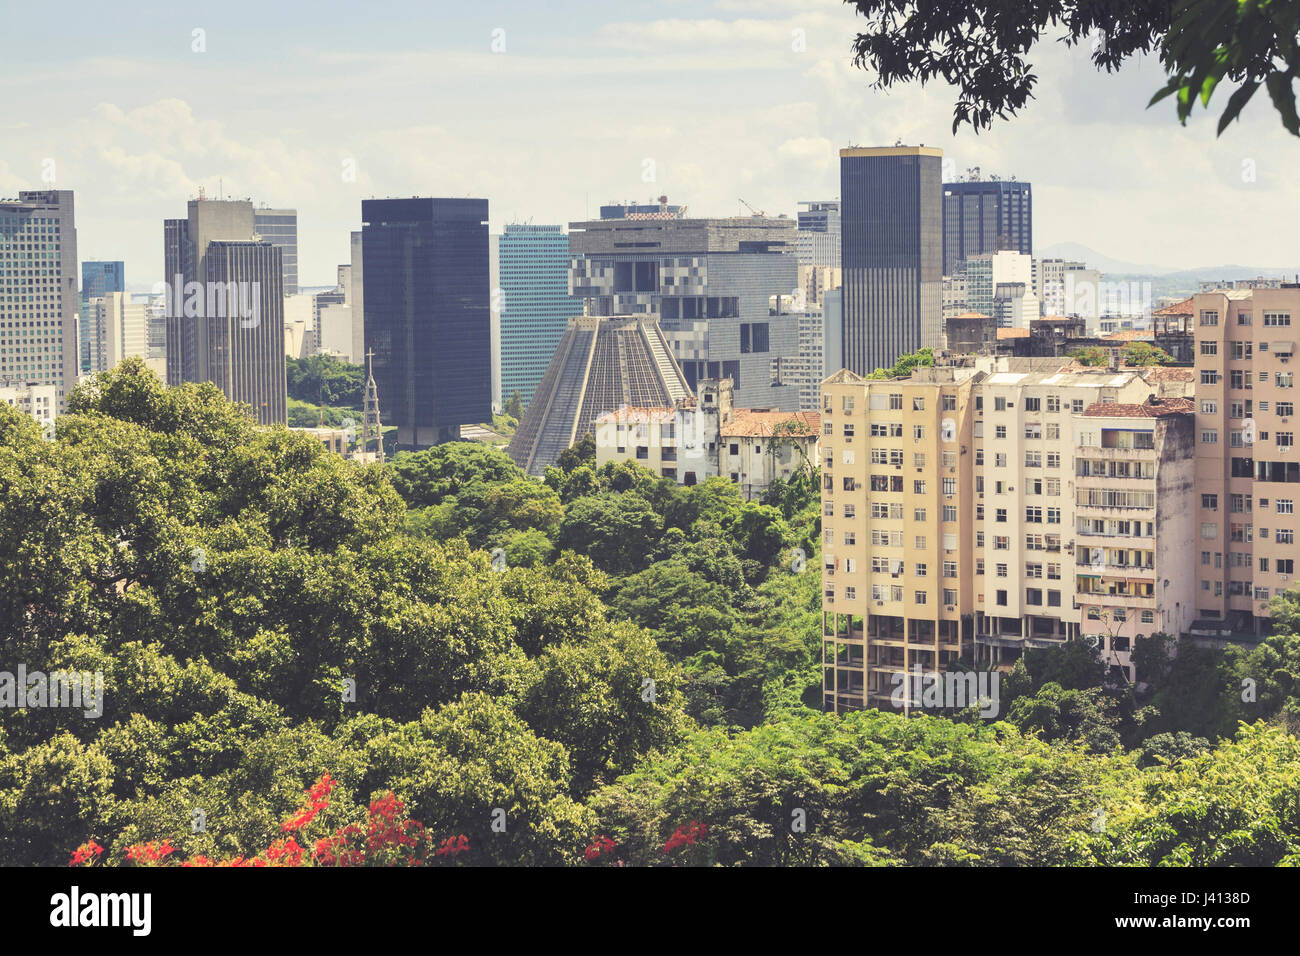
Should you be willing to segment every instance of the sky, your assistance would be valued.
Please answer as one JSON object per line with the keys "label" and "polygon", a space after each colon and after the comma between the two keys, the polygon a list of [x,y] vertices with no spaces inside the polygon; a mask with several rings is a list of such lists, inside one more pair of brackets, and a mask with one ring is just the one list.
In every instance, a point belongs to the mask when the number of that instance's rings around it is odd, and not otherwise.
{"label": "sky", "polygon": [[969,167],[1033,183],[1036,251],[1064,241],[1083,244],[1109,257],[1168,269],[1233,264],[1300,271],[1300,139],[1285,133],[1262,92],[1221,138],[1214,137],[1217,108],[1180,126],[1169,101],[1145,108],[1164,78],[1155,60],[1134,63],[1117,74],[1096,73],[1083,49],[1048,40],[1029,57],[1040,79],[1035,98],[1018,117],[979,134],[950,130],[955,91],[941,83],[874,91],[870,75],[852,66],[850,47],[861,19],[838,0],[658,0],[510,2],[269,2],[92,4],[80,0],[55,7],[21,3],[5,10],[6,55],[0,62],[0,196],[49,187],[75,189],[80,259],[125,259],[129,287],[146,289],[163,272],[162,219],[180,217],[198,191],[299,210],[299,272],[302,285],[332,285],[364,198],[415,195],[487,197],[494,232],[507,222],[565,223],[597,215],[600,203],[665,195],[701,217],[744,214],[741,197],[758,210],[795,216],[798,201],[837,198],[839,147],[922,143],[943,148],[948,170],[962,176]]}

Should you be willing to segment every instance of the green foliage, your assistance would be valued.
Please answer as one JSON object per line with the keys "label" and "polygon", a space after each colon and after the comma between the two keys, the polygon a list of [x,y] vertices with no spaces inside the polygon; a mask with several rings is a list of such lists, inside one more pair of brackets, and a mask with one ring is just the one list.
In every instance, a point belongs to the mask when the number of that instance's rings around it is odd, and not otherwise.
{"label": "green foliage", "polygon": [[504,403],[504,410],[505,414],[517,422],[522,420],[525,410],[521,394],[517,389]]}
{"label": "green foliage", "polygon": [[879,368],[866,377],[875,380],[882,380],[910,376],[915,368],[934,366],[933,348],[925,347],[914,352],[905,353],[898,358],[892,368],[887,369]]}
{"label": "green foliage", "polygon": [[1078,0],[983,0],[975,3],[938,5],[912,0],[848,0],[866,20],[866,29],[854,40],[854,63],[875,73],[875,86],[885,89],[915,80],[924,84],[937,77],[958,88],[952,131],[967,122],[977,131],[990,127],[995,116],[1007,120],[1027,104],[1038,78],[1026,56],[1039,41],[1064,40],[1069,46],[1089,44],[1093,65],[1112,73],[1131,57],[1156,53],[1169,81],[1151,98],[1151,105],[1173,95],[1179,120],[1185,123],[1198,100],[1206,108],[1219,85],[1237,84],[1217,124],[1220,135],[1262,85],[1267,90],[1284,128],[1300,136],[1293,85],[1300,68],[1300,10],[1285,0],[1166,0],[1082,2]]}
{"label": "green foliage", "polygon": [[329,406],[342,406],[359,409],[363,406],[365,383],[365,372],[362,366],[349,364],[334,356],[323,354],[317,354],[303,359],[286,358],[286,382],[289,397],[301,402]]}

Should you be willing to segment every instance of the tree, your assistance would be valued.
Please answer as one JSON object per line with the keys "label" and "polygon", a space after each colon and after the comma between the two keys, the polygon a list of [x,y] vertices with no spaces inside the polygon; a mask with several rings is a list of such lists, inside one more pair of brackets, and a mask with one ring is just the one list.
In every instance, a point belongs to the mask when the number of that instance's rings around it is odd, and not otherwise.
{"label": "tree", "polygon": [[512,394],[506,401],[504,407],[504,413],[517,421],[517,422],[522,420],[525,410],[520,390],[515,390]]}
{"label": "tree", "polygon": [[868,22],[853,44],[855,65],[872,71],[881,90],[915,80],[923,85],[938,76],[958,88],[952,131],[967,123],[977,131],[991,127],[994,118],[1009,119],[1028,103],[1038,79],[1026,56],[1038,42],[1056,38],[1070,45],[1091,44],[1091,58],[1096,67],[1114,73],[1129,58],[1155,51],[1168,79],[1147,105],[1174,95],[1178,119],[1185,124],[1198,100],[1206,108],[1219,85],[1237,84],[1218,121],[1220,135],[1262,85],[1267,91],[1285,129],[1300,136],[1293,82],[1300,70],[1300,8],[1287,0],[1099,0],[978,0],[972,3],[933,3],[922,0],[847,0]]}
{"label": "tree", "polygon": [[365,373],[362,366],[349,364],[334,356],[326,354],[316,354],[302,359],[286,358],[286,383],[289,397],[302,402],[330,406],[341,406],[358,409],[362,407],[365,384]]}
{"label": "tree", "polygon": [[1165,350],[1145,342],[1135,341],[1127,344],[1120,350],[1120,357],[1123,364],[1130,367],[1151,366],[1166,366],[1174,363],[1173,357]]}

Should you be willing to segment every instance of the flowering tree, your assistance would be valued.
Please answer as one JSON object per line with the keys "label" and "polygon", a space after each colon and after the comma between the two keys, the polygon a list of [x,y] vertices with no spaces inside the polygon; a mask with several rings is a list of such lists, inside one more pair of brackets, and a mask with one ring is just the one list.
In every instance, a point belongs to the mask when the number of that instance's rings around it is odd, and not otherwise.
{"label": "flowering tree", "polygon": [[[307,791],[304,805],[281,826],[283,836],[270,842],[265,851],[252,857],[240,856],[219,860],[200,855],[186,861],[175,860],[175,849],[167,840],[127,846],[124,862],[138,866],[178,865],[187,867],[340,866],[421,866],[453,863],[470,849],[469,839],[463,834],[447,837],[435,846],[434,839],[419,821],[409,819],[403,802],[391,792],[370,803],[366,825],[354,823],[336,829],[333,833],[312,838],[310,826],[329,805],[329,796],[336,783],[328,773]],[[93,840],[81,845],[71,855],[69,866],[94,866],[102,861],[105,849]]]}

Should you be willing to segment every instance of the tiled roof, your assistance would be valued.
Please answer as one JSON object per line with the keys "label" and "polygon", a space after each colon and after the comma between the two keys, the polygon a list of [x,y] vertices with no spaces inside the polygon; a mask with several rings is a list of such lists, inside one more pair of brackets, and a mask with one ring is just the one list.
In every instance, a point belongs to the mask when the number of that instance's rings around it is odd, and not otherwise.
{"label": "tiled roof", "polygon": [[811,412],[753,411],[748,409],[735,409],[731,421],[723,424],[720,430],[721,435],[725,437],[766,437],[771,435],[775,427],[782,423],[792,421],[802,427],[795,434],[814,436],[820,433],[821,424],[819,412]]}
{"label": "tiled roof", "polygon": [[597,423],[631,423],[636,424],[656,422],[672,422],[675,418],[676,408],[669,406],[624,406],[595,418]]}
{"label": "tiled roof", "polygon": [[1155,418],[1194,413],[1195,405],[1191,399],[1175,398],[1159,400],[1155,403],[1136,404],[1116,403],[1092,403],[1083,413],[1085,417],[1138,418]]}
{"label": "tiled roof", "polygon": [[1181,316],[1193,314],[1193,299],[1189,298],[1180,302],[1162,309],[1154,311],[1153,315],[1158,316]]}
{"label": "tiled roof", "polygon": [[1116,331],[1105,336],[1106,341],[1128,342],[1153,339],[1154,335],[1151,331],[1130,329]]}
{"label": "tiled roof", "polygon": [[960,320],[988,320],[990,316],[973,311],[968,311],[952,317],[953,319]]}
{"label": "tiled roof", "polygon": [[1030,337],[1030,330],[1017,328],[999,328],[997,331],[997,338],[1001,340]]}
{"label": "tiled roof", "polygon": [[1194,368],[1177,367],[1151,366],[1142,369],[1139,373],[1143,379],[1150,383],[1177,382],[1194,382],[1198,376]]}

